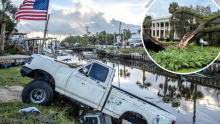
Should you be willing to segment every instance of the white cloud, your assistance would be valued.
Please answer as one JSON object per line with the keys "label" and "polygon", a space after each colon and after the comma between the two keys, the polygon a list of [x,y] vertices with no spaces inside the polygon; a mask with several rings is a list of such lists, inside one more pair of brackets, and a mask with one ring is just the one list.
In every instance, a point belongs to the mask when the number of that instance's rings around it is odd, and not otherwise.
{"label": "white cloud", "polygon": [[[148,10],[146,14],[148,15],[152,15],[153,18],[157,18],[166,16],[170,16],[171,14],[170,15],[168,11],[169,5],[169,4],[173,2],[177,2],[179,5],[180,6],[186,6],[193,5],[195,7],[197,5],[201,5],[205,6],[210,5],[212,10],[216,11],[217,10],[219,9],[217,7],[212,0],[184,0],[185,1],[179,0],[165,0],[167,1],[161,0],[156,0],[151,6]],[[220,4],[220,0],[216,0],[214,1],[218,1]]]}
{"label": "white cloud", "polygon": [[[75,11],[69,10],[70,9],[65,9],[55,10],[51,11],[49,23],[48,28],[48,33],[51,34],[58,34],[67,35],[71,33],[73,35],[80,35],[85,34],[85,26],[90,26],[89,31],[93,34],[104,30],[109,33],[114,33],[116,30],[118,33],[119,21],[112,19],[108,21],[106,19],[103,12],[96,12],[92,7],[83,5],[83,2],[76,2],[74,3]],[[18,28],[20,32],[25,32],[29,34],[29,33],[33,35],[33,32],[43,32],[45,23],[44,21],[26,21],[29,23],[20,23],[18,24]],[[131,29],[135,29],[140,28],[140,25],[124,24],[123,23],[122,29],[129,27]],[[86,8],[91,11],[85,11],[80,8]]]}

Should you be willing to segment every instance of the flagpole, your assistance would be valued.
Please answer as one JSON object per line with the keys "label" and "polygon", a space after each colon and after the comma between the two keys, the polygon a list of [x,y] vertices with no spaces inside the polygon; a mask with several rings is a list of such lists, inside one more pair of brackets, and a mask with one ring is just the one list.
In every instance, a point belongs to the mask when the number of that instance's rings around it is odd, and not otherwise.
{"label": "flagpole", "polygon": [[[44,37],[42,45],[41,54],[42,55],[45,41],[46,34],[49,20],[50,16],[50,14],[48,14],[46,24],[45,24]],[[47,11],[48,13],[49,11],[49,4],[50,0],[48,0]]]}
{"label": "flagpole", "polygon": [[41,51],[41,55],[42,55],[45,41],[46,33],[47,29],[50,16],[50,14],[48,14],[48,16],[45,28],[44,33],[44,37],[42,46]]}

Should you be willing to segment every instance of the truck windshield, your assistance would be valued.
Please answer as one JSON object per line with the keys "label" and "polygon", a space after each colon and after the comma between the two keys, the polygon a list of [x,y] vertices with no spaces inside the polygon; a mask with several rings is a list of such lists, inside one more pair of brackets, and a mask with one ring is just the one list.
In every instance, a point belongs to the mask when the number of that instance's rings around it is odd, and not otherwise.
{"label": "truck windshield", "polygon": [[106,79],[109,71],[109,69],[103,66],[96,63],[94,63],[89,73],[89,77],[91,77],[102,82],[105,82]]}

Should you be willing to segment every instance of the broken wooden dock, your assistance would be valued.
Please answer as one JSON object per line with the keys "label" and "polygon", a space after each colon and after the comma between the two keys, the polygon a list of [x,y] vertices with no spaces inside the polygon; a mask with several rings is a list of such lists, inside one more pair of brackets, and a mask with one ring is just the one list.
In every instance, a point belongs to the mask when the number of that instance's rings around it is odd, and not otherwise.
{"label": "broken wooden dock", "polygon": [[10,55],[8,56],[0,56],[0,66],[1,68],[6,67],[20,65],[22,65],[26,63],[30,57],[31,56],[25,55]]}
{"label": "broken wooden dock", "polygon": [[96,48],[93,47],[75,47],[71,48],[71,50],[76,51],[94,51],[92,50]]}

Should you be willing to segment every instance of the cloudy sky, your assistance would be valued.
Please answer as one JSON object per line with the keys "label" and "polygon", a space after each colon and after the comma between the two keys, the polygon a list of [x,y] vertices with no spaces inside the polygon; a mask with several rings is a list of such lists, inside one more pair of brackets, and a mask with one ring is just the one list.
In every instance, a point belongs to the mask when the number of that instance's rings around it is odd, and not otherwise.
{"label": "cloudy sky", "polygon": [[[65,2],[61,0],[50,0],[49,8],[50,18],[48,28],[48,33],[49,37],[61,37],[63,40],[66,36],[70,35],[82,35],[86,33],[85,26],[90,26],[89,30],[91,34],[95,34],[96,32],[100,32],[105,30],[108,34],[109,33],[119,32],[119,22],[122,22],[122,26],[121,29],[129,29],[133,32],[137,32],[137,30],[141,28],[141,24],[147,12],[147,8],[153,3],[148,12],[155,17],[160,16],[166,16],[167,9],[169,5],[172,1],[177,1],[181,5],[186,5],[190,4],[194,5],[196,4],[207,5],[211,5],[211,7],[217,9],[214,3],[210,0],[184,0],[184,2],[181,2],[182,0],[165,0],[113,0],[65,0]],[[38,36],[43,37],[43,32],[45,25],[45,21],[21,21],[17,25],[19,32],[24,32],[28,33],[28,37],[34,37]],[[20,6],[23,0],[11,0],[14,5]],[[220,0],[215,0],[216,2],[220,4]]]}
{"label": "cloudy sky", "polygon": [[[152,2],[152,0],[113,0],[109,1],[105,0],[65,0],[65,2],[60,0],[50,0],[49,8],[50,18],[49,22],[48,29],[49,36],[60,36],[64,37],[68,35],[82,35],[86,33],[85,26],[90,26],[89,30],[93,35],[97,32],[105,31],[109,33],[119,32],[119,22],[122,22],[121,29],[129,29],[133,32],[137,32],[137,30],[141,28],[141,24],[143,20],[147,10],[145,6],[150,3],[147,2]],[[28,37],[33,37],[38,36],[42,37],[45,23],[44,21],[23,21],[21,20],[18,25],[19,32],[24,32],[28,33]],[[11,0],[14,5],[20,6],[22,0]]]}
{"label": "cloudy sky", "polygon": [[[187,6],[192,5],[194,7],[197,5],[201,5],[206,7],[206,6],[210,5],[212,13],[213,12],[214,12],[218,10],[218,6],[216,4],[220,5],[220,0],[213,0],[215,1],[211,0],[165,0],[167,1],[161,0],[157,0],[152,3],[152,4],[149,8],[146,14],[149,15],[150,15],[154,18],[170,16],[172,15],[168,13],[169,4],[173,2],[177,2],[179,5],[180,6]],[[160,8],[157,7],[160,6]]]}

